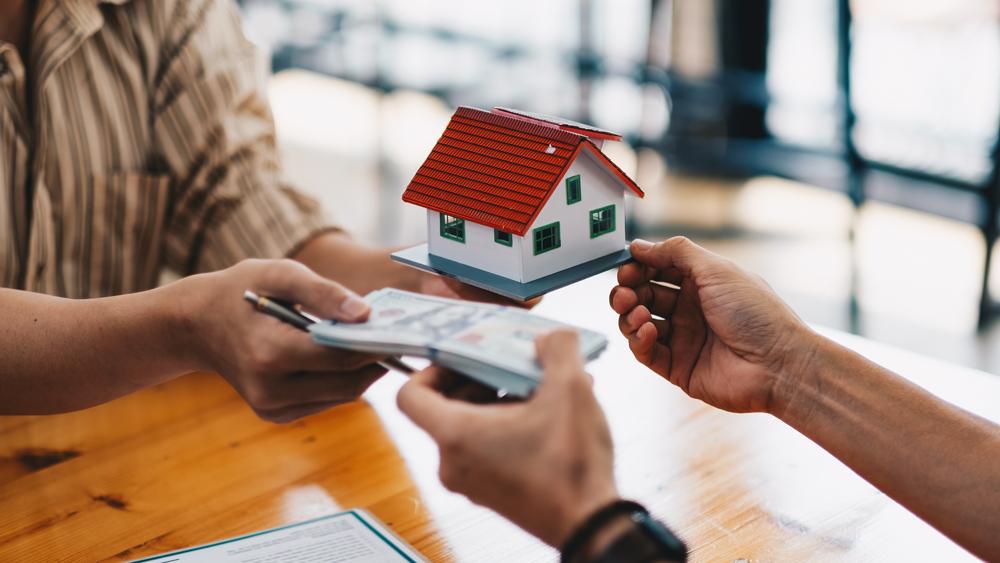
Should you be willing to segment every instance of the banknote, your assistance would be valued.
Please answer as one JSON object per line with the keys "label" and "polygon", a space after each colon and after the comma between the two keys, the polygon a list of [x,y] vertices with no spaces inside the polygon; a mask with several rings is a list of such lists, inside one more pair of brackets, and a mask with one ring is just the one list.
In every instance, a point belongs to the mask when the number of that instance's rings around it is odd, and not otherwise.
{"label": "banknote", "polygon": [[534,340],[539,335],[558,328],[572,328],[579,334],[582,355],[587,361],[596,358],[606,346],[608,340],[601,334],[536,315],[522,309],[427,296],[395,289],[382,289],[364,297],[373,309],[369,319],[366,323],[338,323],[329,321],[313,325],[310,330],[315,341],[325,345],[381,354],[421,356],[465,374],[493,387],[515,395],[527,395],[541,379],[541,370],[535,358]]}
{"label": "banknote", "polygon": [[[445,352],[490,364],[513,372],[536,377],[541,377],[541,370],[535,359],[535,341],[538,336],[558,328],[567,328],[565,324],[520,310],[506,309],[487,316],[472,326],[468,326],[437,343],[438,352]],[[575,327],[579,337],[582,356],[591,360],[604,349],[607,341],[602,334]]]}
{"label": "banknote", "polygon": [[315,338],[330,342],[338,341],[356,346],[373,346],[418,355],[425,355],[421,350],[479,322],[502,307],[428,296],[390,288],[375,291],[365,297],[372,310],[367,323],[338,323],[329,321],[310,327]]}

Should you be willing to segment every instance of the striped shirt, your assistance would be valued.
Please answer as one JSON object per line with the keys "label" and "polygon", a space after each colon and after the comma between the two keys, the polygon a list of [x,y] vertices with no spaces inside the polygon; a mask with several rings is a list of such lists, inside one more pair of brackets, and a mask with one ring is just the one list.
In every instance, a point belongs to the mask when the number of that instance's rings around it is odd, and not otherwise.
{"label": "striped shirt", "polygon": [[254,50],[243,35],[237,11],[229,0],[40,0],[33,20],[30,57],[22,62],[16,46],[0,42],[0,286],[79,298],[132,292],[153,287],[165,269],[183,275],[223,268],[247,257],[276,257],[287,255],[327,226],[316,202],[282,184],[271,117],[256,69]]}

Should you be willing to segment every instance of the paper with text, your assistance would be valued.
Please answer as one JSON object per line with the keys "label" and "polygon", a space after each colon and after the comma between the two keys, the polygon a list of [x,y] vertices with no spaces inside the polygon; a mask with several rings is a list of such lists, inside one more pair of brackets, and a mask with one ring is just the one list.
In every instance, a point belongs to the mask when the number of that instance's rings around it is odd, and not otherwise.
{"label": "paper with text", "polygon": [[423,562],[428,561],[371,515],[360,509],[345,512],[251,534],[136,561],[132,563],[365,563]]}

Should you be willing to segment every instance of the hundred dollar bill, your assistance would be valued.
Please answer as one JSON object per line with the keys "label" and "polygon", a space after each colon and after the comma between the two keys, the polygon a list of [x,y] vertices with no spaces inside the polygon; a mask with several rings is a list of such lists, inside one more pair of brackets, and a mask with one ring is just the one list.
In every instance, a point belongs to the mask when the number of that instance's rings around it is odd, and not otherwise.
{"label": "hundred dollar bill", "polygon": [[372,310],[367,323],[337,323],[330,320],[310,327],[314,339],[329,342],[340,342],[358,347],[385,347],[399,351],[412,350],[411,354],[427,356],[424,349],[450,335],[475,325],[488,315],[502,308],[494,305],[472,303],[423,295],[389,288],[375,291],[365,297]]}
{"label": "hundred dollar bill", "polygon": [[436,347],[439,353],[447,353],[486,363],[513,372],[537,378],[541,376],[541,368],[536,362],[534,341],[537,337],[558,328],[574,328],[579,335],[581,354],[588,360],[596,358],[606,345],[606,338],[599,333],[574,327],[520,310],[504,309],[484,318],[475,324],[449,336],[438,342]]}
{"label": "hundred dollar bill", "polygon": [[474,378],[489,385],[516,395],[527,395],[537,384],[542,374],[535,357],[534,340],[539,335],[557,328],[572,328],[579,334],[582,354],[587,361],[596,358],[606,346],[608,340],[601,334],[542,317],[520,309],[429,296],[393,289],[382,289],[364,297],[373,309],[369,319],[366,323],[348,323],[324,322],[310,327],[314,340],[320,344],[382,354],[421,356]]}

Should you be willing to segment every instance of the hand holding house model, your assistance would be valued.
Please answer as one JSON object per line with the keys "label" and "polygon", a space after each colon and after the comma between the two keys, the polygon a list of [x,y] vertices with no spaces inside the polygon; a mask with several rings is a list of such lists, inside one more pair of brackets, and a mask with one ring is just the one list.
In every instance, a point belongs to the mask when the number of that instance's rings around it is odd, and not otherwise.
{"label": "hand holding house model", "polygon": [[437,143],[404,192],[402,200],[427,208],[428,242],[393,254],[393,259],[418,268],[444,275],[515,300],[525,301],[627,262],[630,258],[624,235],[624,199],[627,189],[642,198],[644,192],[601,151],[604,140],[619,141],[620,135],[568,120],[503,108],[488,111],[460,106]]}

